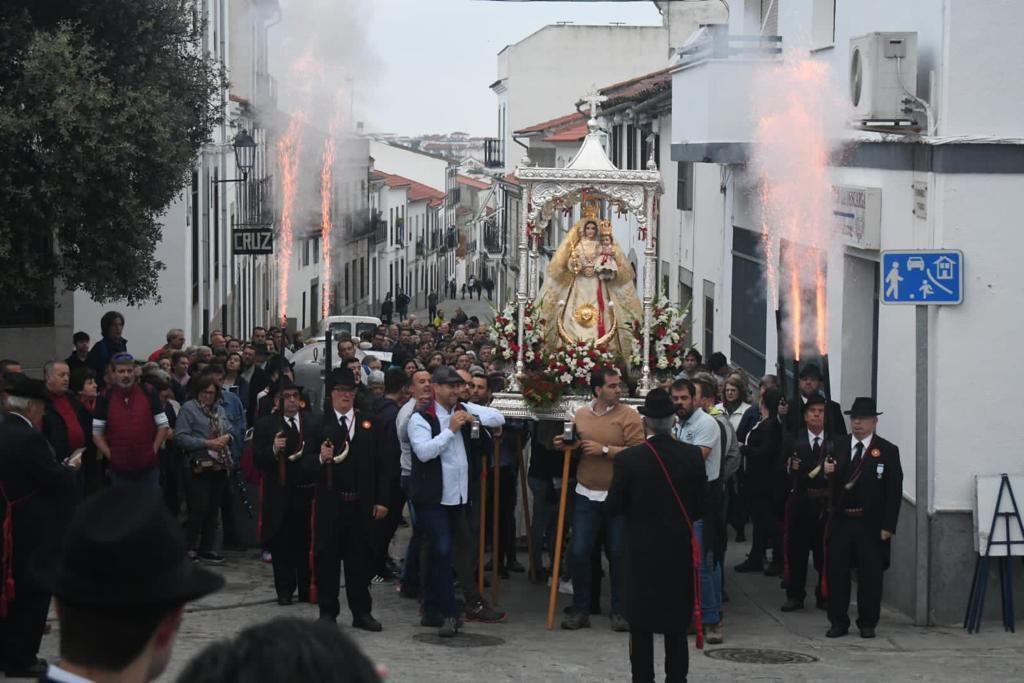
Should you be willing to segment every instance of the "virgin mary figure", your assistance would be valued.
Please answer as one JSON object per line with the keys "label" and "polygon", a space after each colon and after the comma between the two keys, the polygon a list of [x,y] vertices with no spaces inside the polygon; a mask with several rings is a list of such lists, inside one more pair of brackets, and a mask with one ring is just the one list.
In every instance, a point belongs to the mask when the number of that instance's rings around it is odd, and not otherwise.
{"label": "virgin mary figure", "polygon": [[564,343],[588,341],[604,347],[625,359],[632,348],[632,321],[642,319],[642,308],[634,284],[634,270],[613,239],[611,222],[599,218],[594,205],[585,203],[582,218],[571,228],[550,263],[540,297],[543,316],[549,327],[546,334],[549,345],[556,346],[559,339]]}

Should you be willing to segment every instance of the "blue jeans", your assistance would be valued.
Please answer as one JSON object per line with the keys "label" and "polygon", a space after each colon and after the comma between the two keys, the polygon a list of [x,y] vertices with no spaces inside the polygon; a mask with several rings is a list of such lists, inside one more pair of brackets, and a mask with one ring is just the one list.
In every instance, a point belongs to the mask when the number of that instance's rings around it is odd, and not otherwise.
{"label": "blue jeans", "polygon": [[139,484],[150,487],[156,488],[160,488],[160,474],[159,467],[155,467],[150,469],[133,472],[119,473],[115,471],[111,470],[111,482],[113,486]]}
{"label": "blue jeans", "polygon": [[702,610],[702,624],[707,625],[718,624],[721,619],[722,583],[721,564],[714,561],[714,553],[709,550],[705,552],[703,548],[703,520],[699,520],[693,525],[698,543],[701,547],[701,554],[702,560],[700,574],[701,604]]}
{"label": "blue jeans", "polygon": [[610,570],[611,613],[621,614],[621,602],[622,560],[624,536],[624,517],[608,515],[603,502],[593,501],[576,492],[573,525],[572,559],[571,566],[573,582],[573,607],[578,612],[589,614],[592,575],[590,570],[594,544],[603,524],[605,533]]}
{"label": "blue jeans", "polygon": [[423,599],[424,614],[452,618],[457,617],[454,588],[453,571],[453,538],[459,523],[459,515],[467,514],[463,505],[448,506],[437,503],[418,504],[417,509],[418,518],[430,541],[430,548],[425,565],[426,573],[426,589]]}
{"label": "blue jeans", "polygon": [[407,498],[407,503],[412,531],[407,547],[400,578],[403,585],[414,586],[420,586],[420,556],[424,532],[413,503],[408,497],[410,492],[409,475],[402,475],[400,481],[401,487]]}

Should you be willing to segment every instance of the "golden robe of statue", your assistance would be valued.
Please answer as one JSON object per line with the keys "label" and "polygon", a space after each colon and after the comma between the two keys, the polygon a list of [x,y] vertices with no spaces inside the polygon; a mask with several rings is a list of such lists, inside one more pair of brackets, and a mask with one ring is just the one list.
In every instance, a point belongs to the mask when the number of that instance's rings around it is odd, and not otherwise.
{"label": "golden robe of statue", "polygon": [[568,233],[551,261],[539,299],[542,303],[542,314],[548,325],[546,337],[553,348],[559,341],[566,342],[588,340],[607,347],[609,351],[625,358],[631,353],[632,335],[630,329],[633,321],[642,319],[642,308],[634,284],[634,270],[614,241],[610,222],[598,218],[592,207],[584,206],[584,215]]}

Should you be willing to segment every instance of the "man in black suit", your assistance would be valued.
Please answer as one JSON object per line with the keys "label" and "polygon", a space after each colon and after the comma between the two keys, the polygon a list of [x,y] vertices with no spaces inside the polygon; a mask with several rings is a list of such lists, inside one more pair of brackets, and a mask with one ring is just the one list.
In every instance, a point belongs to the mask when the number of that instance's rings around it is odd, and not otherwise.
{"label": "man in black suit", "polygon": [[836,440],[835,463],[826,461],[824,469],[830,480],[834,504],[826,541],[828,610],[831,626],[826,635],[831,638],[846,635],[849,629],[850,569],[855,562],[858,570],[858,626],[862,638],[873,638],[880,613],[884,571],[889,565],[891,537],[895,534],[901,502],[903,476],[898,447],[875,434],[878,412],[873,398],[857,397],[847,414],[851,416],[852,436]]}
{"label": "man in black suit", "polygon": [[831,456],[833,448],[825,433],[825,399],[819,395],[811,395],[803,405],[805,428],[793,435],[785,435],[783,449],[788,479],[788,496],[785,514],[786,590],[787,600],[780,609],[785,612],[803,609],[806,592],[808,553],[812,554],[814,567],[819,572],[815,593],[818,608],[825,609],[825,601],[821,594],[821,577],[824,573],[823,554],[824,528],[828,488],[823,468],[825,456]]}
{"label": "man in black suit", "polygon": [[645,405],[640,408],[647,435],[645,443],[625,449],[615,457],[613,479],[605,504],[609,513],[625,516],[625,576],[624,615],[630,626],[630,658],[634,681],[654,681],[653,633],[663,633],[665,640],[665,679],[667,683],[685,682],[688,672],[687,630],[693,621],[695,597],[699,591],[699,569],[694,566],[694,544],[699,543],[694,536],[693,523],[700,518],[707,485],[704,461],[699,447],[677,441],[672,435],[676,419],[676,408],[670,395],[664,389],[654,389],[645,397]]}
{"label": "man in black suit", "polygon": [[6,391],[5,418],[0,425],[0,515],[3,532],[0,556],[8,546],[12,548],[12,556],[2,558],[0,577],[0,668],[8,678],[38,677],[46,671],[46,662],[37,658],[50,601],[50,592],[36,580],[34,567],[48,567],[56,561],[56,546],[67,521],[75,488],[76,472],[81,463],[81,454],[61,464],[37,426],[42,421],[48,396],[45,384],[19,373],[9,373],[3,377]]}
{"label": "man in black suit", "polygon": [[339,613],[340,563],[344,562],[346,599],[353,616],[353,627],[380,632],[383,626],[372,615],[372,601],[369,590],[374,520],[383,520],[388,513],[390,471],[384,459],[377,456],[382,444],[382,429],[371,416],[354,409],[356,382],[352,372],[346,367],[332,370],[328,379],[331,406],[324,416],[323,425],[315,440],[319,447],[319,457],[307,461],[316,481],[315,508],[315,575],[321,619],[335,622]]}
{"label": "man in black suit", "polygon": [[316,460],[320,444],[317,438],[322,429],[320,420],[308,410],[301,410],[301,388],[284,375],[275,386],[276,411],[260,419],[255,426],[253,441],[255,463],[263,471],[262,506],[260,520],[261,544],[271,551],[278,605],[290,605],[297,587],[299,602],[309,602],[311,577],[309,557],[311,525],[311,511],[314,494],[315,480],[309,476],[311,469],[306,460]]}
{"label": "man in black suit", "polygon": [[[795,434],[804,428],[803,414],[802,407],[811,396],[820,396],[820,390],[823,379],[821,371],[817,364],[813,362],[807,362],[800,368],[798,381],[800,405],[793,405],[788,407],[784,423],[788,434]],[[831,401],[826,408],[828,436],[834,438],[847,435],[847,431],[842,409],[836,401]]]}
{"label": "man in black suit", "polygon": [[133,484],[101,490],[84,502],[77,510],[56,562],[36,567],[40,582],[54,596],[60,628],[60,662],[43,670],[38,680],[48,682],[87,681],[124,683],[155,680],[166,668],[183,618],[185,604],[222,588],[224,578],[191,562],[182,529],[167,510],[162,498],[146,487]]}

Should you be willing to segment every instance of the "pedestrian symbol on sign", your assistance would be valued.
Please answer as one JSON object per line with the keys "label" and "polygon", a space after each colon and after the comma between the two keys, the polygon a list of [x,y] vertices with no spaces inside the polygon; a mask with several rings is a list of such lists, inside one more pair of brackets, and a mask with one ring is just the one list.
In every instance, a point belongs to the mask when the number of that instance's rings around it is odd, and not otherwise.
{"label": "pedestrian symbol on sign", "polygon": [[927,299],[931,295],[934,293],[934,289],[928,281],[923,281],[919,288],[923,299]]}
{"label": "pedestrian symbol on sign", "polygon": [[899,298],[899,284],[905,279],[900,275],[899,268],[899,263],[894,261],[886,277],[887,288],[885,296],[897,299]]}

